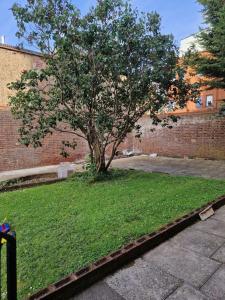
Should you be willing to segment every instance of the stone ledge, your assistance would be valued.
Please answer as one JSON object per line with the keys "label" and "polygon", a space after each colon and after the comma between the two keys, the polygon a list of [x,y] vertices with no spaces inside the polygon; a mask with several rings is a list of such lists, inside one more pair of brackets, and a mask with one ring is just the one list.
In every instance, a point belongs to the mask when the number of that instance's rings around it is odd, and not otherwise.
{"label": "stone ledge", "polygon": [[22,189],[35,187],[39,186],[52,184],[64,181],[67,179],[48,179],[50,180],[45,180],[40,182],[32,183],[27,183],[23,184],[23,183],[12,186],[4,187],[0,189],[0,193],[4,193],[13,191]]}

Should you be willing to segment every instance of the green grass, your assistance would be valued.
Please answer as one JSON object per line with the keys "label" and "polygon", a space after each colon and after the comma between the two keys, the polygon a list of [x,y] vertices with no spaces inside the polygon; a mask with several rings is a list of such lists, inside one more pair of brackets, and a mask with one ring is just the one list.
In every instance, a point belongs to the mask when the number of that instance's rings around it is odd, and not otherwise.
{"label": "green grass", "polygon": [[215,198],[225,193],[225,181],[211,180],[189,177],[177,177],[159,174],[151,174],[142,172],[126,171],[126,173],[109,181],[99,182],[92,184],[76,179],[56,184],[0,194],[0,220],[6,218],[15,228],[17,232],[18,254],[18,277],[19,299],[22,299],[38,290],[68,274],[77,270],[142,235],[150,232]]}

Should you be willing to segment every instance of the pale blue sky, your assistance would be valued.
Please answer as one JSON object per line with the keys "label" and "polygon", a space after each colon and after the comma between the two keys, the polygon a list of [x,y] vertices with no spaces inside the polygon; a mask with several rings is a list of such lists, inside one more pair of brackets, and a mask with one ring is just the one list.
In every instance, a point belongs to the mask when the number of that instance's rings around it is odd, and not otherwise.
{"label": "pale blue sky", "polygon": [[[202,22],[201,12],[200,14],[201,7],[197,4],[196,0],[131,0],[132,4],[137,7],[142,11],[157,11],[161,15],[162,19],[162,31],[168,33],[172,33],[176,40],[178,44],[181,39],[189,35],[198,31],[198,29]],[[14,2],[23,3],[26,1],[24,0],[0,0],[0,35],[5,35],[7,44],[15,45],[18,42],[15,36],[16,28],[16,24],[12,15],[10,8]],[[80,9],[82,13],[85,13],[89,7],[95,4],[96,0],[72,0],[75,5]]]}

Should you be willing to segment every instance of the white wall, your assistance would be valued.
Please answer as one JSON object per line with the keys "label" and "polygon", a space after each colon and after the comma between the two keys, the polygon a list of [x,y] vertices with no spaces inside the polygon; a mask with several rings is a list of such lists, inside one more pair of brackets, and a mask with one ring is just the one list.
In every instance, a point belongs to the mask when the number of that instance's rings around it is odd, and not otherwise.
{"label": "white wall", "polygon": [[197,36],[196,35],[192,35],[186,38],[181,40],[180,47],[180,56],[183,56],[190,48],[191,47],[194,45],[196,50],[200,52],[204,50],[199,44],[197,38]]}

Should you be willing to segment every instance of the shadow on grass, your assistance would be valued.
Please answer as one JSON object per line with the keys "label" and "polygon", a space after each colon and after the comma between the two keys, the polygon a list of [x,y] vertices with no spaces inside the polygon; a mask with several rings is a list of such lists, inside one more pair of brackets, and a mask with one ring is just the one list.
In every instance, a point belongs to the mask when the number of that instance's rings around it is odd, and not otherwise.
{"label": "shadow on grass", "polygon": [[89,172],[81,172],[75,173],[70,176],[68,180],[79,180],[85,182],[89,184],[102,183],[100,182],[114,181],[116,180],[127,179],[130,174],[131,176],[132,172],[131,171],[118,169],[111,169],[105,173],[93,174]]}

